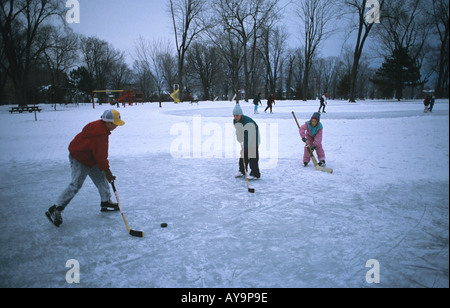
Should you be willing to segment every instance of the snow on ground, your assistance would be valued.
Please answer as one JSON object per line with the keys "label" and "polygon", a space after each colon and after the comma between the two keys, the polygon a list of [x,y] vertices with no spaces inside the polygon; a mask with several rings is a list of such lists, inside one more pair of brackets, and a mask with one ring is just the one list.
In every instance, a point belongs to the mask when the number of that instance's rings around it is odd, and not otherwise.
{"label": "snow on ground", "polygon": [[[9,114],[7,106],[0,107],[0,205],[0,287],[324,287],[449,287],[449,100],[438,101],[432,114],[424,114],[422,102],[366,101],[353,104],[331,100],[322,117],[327,166],[334,169],[333,175],[302,167],[303,146],[291,112],[303,123],[318,109],[318,102],[276,102],[273,114],[253,114],[253,105],[243,102],[243,110],[259,124],[262,136],[261,155],[262,179],[250,182],[256,193],[248,193],[245,180],[235,178],[239,154],[232,124],[233,102],[202,102],[198,105],[165,103],[161,110],[156,103],[118,109],[127,125],[116,129],[110,137],[110,162],[113,173],[117,176],[116,185],[130,228],[145,231],[145,238],[134,238],[128,235],[119,213],[100,213],[98,193],[89,178],[63,214],[64,223],[59,229],[50,224],[44,214],[70,181],[67,146],[87,123],[98,119],[107,106],[58,107],[58,112],[46,105],[35,121],[33,114]],[[69,284],[65,278],[71,269],[65,262],[76,259],[80,266],[80,284]],[[379,284],[369,281],[377,275],[380,279]],[[168,222],[168,228],[160,228],[161,222]]]}

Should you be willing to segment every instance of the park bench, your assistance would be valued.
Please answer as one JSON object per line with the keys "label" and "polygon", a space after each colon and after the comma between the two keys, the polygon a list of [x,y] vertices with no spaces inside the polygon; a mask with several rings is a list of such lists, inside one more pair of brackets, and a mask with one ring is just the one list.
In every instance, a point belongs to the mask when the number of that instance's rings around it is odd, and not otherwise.
{"label": "park bench", "polygon": [[21,113],[26,112],[30,112],[28,113],[39,111],[37,112],[41,112],[43,110],[37,106],[20,106],[18,107],[10,107],[12,108],[8,111],[12,114],[15,112]]}

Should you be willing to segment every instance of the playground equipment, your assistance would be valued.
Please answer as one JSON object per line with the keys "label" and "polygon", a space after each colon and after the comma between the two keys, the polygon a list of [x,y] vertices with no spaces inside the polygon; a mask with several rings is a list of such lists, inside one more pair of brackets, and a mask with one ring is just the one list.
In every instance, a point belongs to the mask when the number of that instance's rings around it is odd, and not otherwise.
{"label": "playground equipment", "polygon": [[180,94],[179,96],[180,91],[179,84],[174,84],[173,89],[174,91],[171,95],[170,93],[170,97],[174,100],[175,104],[178,104],[180,101]]}
{"label": "playground equipment", "polygon": [[[139,102],[144,103],[144,97],[143,93],[139,93],[139,98],[136,91],[137,90],[95,90],[93,91],[92,92],[92,102],[94,110],[95,108],[95,94],[98,93],[104,93],[108,95],[109,94],[113,99],[110,101],[104,102],[106,103],[115,104],[113,105],[122,103],[124,108],[126,105],[127,101],[129,105],[132,106],[134,102]],[[120,93],[120,97],[116,98],[115,97],[115,93]]]}

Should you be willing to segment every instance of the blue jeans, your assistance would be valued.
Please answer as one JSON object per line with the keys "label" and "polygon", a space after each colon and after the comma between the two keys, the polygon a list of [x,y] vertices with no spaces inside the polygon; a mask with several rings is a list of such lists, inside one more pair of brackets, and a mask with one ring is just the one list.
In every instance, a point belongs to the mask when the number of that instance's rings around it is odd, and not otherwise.
{"label": "blue jeans", "polygon": [[111,195],[109,184],[105,176],[104,172],[100,171],[97,165],[91,168],[84,165],[76,160],[69,154],[69,158],[71,169],[71,174],[72,180],[68,187],[64,191],[60,196],[56,204],[58,206],[65,208],[76,195],[83,185],[88,175],[89,176],[97,188],[99,192],[102,202],[110,201]]}

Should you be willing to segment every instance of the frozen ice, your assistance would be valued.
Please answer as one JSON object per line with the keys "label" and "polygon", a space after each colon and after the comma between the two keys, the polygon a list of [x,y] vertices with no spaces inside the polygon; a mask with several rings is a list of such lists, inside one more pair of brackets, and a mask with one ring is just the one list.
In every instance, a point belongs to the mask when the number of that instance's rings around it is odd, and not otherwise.
{"label": "frozen ice", "polygon": [[[89,178],[63,214],[64,222],[59,229],[49,223],[44,214],[71,180],[67,146],[88,122],[97,120],[109,106],[81,105],[52,108],[45,104],[36,122],[33,114],[9,114],[7,106],[0,106],[0,287],[139,287],[212,288],[235,287],[256,288],[349,287],[366,288],[389,287],[449,287],[449,100],[438,100],[433,113],[424,114],[421,100],[393,101],[362,101],[356,104],[330,100],[322,118],[327,167],[335,169],[333,174],[316,171],[313,166],[302,167],[303,145],[291,113],[295,112],[300,123],[307,121],[318,108],[318,102],[277,101],[273,114],[253,114],[253,104],[241,102],[244,112],[258,123],[262,131],[261,158],[261,180],[251,182],[256,194],[248,193],[245,180],[233,178],[238,170],[239,149],[233,134],[232,119],[233,102],[201,102],[197,105],[164,103],[161,110],[157,103],[118,108],[126,125],[115,130],[110,137],[109,160],[122,206],[131,229],[145,231],[144,239],[128,236],[120,213],[101,213],[98,192]],[[71,284],[66,280],[68,260],[78,260],[80,268],[80,284]],[[380,283],[371,283],[366,276],[373,269],[365,266],[369,260],[378,260]],[[161,228],[161,222],[169,223],[167,228]]]}

